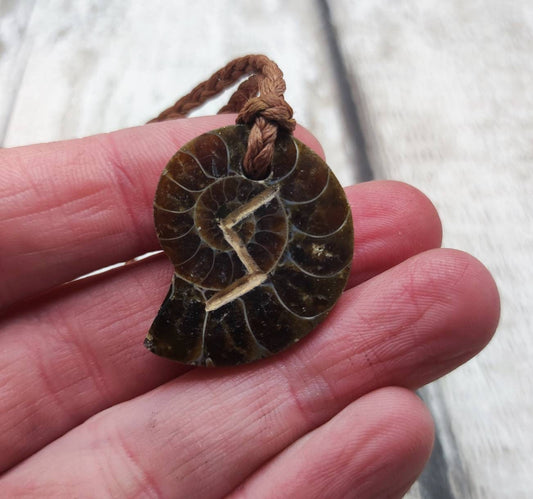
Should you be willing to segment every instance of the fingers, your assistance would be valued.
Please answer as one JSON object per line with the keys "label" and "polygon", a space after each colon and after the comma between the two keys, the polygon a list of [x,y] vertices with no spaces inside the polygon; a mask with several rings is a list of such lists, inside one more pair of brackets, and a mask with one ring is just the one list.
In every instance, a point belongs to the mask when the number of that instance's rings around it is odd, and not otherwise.
{"label": "fingers", "polygon": [[[78,282],[68,290],[53,295],[49,301],[31,309],[31,313],[4,320],[0,342],[0,366],[3,382],[0,390],[0,448],[5,441],[8,451],[0,454],[0,470],[11,466],[102,409],[150,390],[183,371],[179,365],[157,358],[144,349],[141,343],[168,288],[171,271],[166,258],[162,257],[84,282]],[[426,197],[414,188],[395,182],[374,182],[348,188],[348,197],[353,208],[356,239],[351,282],[358,282],[384,270],[422,250],[434,247],[440,243],[440,225],[436,214]],[[8,446],[8,439],[15,443]]]}
{"label": "fingers", "polygon": [[346,192],[351,209],[354,222],[354,254],[348,288],[366,280],[414,255],[429,249],[441,247],[442,229],[438,213],[429,199],[422,193],[413,187],[403,183],[390,181],[379,181],[361,184],[354,189],[348,188]]}
{"label": "fingers", "polygon": [[0,340],[0,448],[5,450],[0,455],[0,472],[12,466],[99,411],[140,394],[168,380],[183,371],[182,365],[152,355],[142,345],[143,339],[167,289],[170,277],[168,263],[160,256],[127,267],[121,271],[114,271],[112,276],[98,276],[77,283],[74,289],[63,297],[34,308],[32,314],[24,317],[20,316],[3,322]]}
{"label": "fingers", "polygon": [[230,494],[230,498],[278,497],[282,490],[284,497],[297,498],[351,497],[360,499],[381,497],[394,498],[403,496],[421,472],[430,454],[433,440],[433,423],[429,413],[421,401],[409,390],[390,387],[371,392],[351,404],[332,419],[297,441],[255,472],[245,483]]}
{"label": "fingers", "polygon": [[[174,496],[179,482],[182,497],[217,497],[228,493],[259,467],[304,434],[323,424],[354,400],[379,387],[394,385],[415,388],[442,375],[474,355],[489,339],[498,321],[498,295],[491,277],[481,264],[466,254],[450,250],[434,250],[416,256],[345,293],[324,324],[298,346],[274,358],[252,366],[214,371],[194,370],[148,393],[109,409],[50,445],[5,476],[3,490],[16,491],[17,484],[32,482],[43,491],[59,481],[69,487],[83,487],[105,473],[107,493],[121,495],[127,490],[133,494],[153,485],[160,496]],[[71,467],[73,448],[80,452],[76,470]]]}
{"label": "fingers", "polygon": [[[204,132],[234,123],[234,114],[166,122],[71,141],[0,150],[0,233],[2,237],[0,257],[0,273],[2,280],[0,291],[0,309],[18,300],[108,265],[127,260],[151,250],[159,248],[153,227],[152,202],[158,179],[163,168],[175,152],[188,141]],[[321,151],[317,141],[307,132],[298,129],[296,135],[308,141],[309,146]]]}

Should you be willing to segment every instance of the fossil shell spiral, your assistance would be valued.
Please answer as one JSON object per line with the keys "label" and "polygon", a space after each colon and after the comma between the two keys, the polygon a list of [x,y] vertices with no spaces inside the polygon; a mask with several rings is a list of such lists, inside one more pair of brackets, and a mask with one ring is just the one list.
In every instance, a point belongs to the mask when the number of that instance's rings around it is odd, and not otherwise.
{"label": "fossil shell spiral", "polygon": [[174,155],[162,173],[154,200],[154,215],[157,235],[164,251],[175,267],[171,287],[145,339],[145,346],[155,354],[188,364],[212,367],[248,363],[280,352],[306,335],[324,319],[342,293],[348,277],[353,251],[353,230],[351,214],[343,189],[325,162],[300,141],[287,134],[278,135],[269,175],[263,180],[248,179],[241,168],[250,129],[242,124],[223,128],[201,135],[184,146]]}

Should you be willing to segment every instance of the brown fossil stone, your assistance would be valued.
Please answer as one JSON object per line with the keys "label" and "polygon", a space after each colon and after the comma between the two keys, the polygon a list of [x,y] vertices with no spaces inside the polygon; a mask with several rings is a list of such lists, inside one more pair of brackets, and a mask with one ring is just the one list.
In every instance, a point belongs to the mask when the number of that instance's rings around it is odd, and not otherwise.
{"label": "brown fossil stone", "polygon": [[350,210],[342,187],[323,160],[298,140],[287,134],[279,134],[269,175],[264,180],[251,180],[242,172],[242,165],[249,129],[242,125],[221,128],[197,137],[177,152],[163,171],[154,200],[154,214],[157,234],[162,247],[174,266],[172,284],[145,340],[145,346],[154,353],[188,364],[207,366],[235,365],[255,361],[283,350],[306,335],[325,318],[341,294],[347,281],[353,252],[353,230]]}

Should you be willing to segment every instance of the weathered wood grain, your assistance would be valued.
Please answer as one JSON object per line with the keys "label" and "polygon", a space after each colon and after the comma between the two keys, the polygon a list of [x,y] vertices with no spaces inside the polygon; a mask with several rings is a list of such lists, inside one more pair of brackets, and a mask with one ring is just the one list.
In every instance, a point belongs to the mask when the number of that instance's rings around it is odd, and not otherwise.
{"label": "weathered wood grain", "polygon": [[[339,118],[338,94],[320,19],[314,5],[302,0],[287,3],[280,0],[263,2],[231,1],[211,2],[206,0],[191,2],[97,0],[90,2],[71,2],[67,0],[44,0],[36,3],[26,36],[33,40],[10,120],[6,127],[5,146],[77,137],[142,124],[234,57],[252,53],[264,53],[274,59],[284,71],[288,87],[286,98],[295,110],[295,118],[314,132],[324,145],[330,165],[344,186],[354,182],[354,165],[347,148],[350,141]],[[217,104],[207,105],[200,113],[215,113],[222,102],[221,98]]]}
{"label": "weathered wood grain", "polygon": [[364,123],[369,156],[378,176],[404,180],[426,192],[438,207],[444,224],[444,245],[467,250],[481,259],[495,275],[502,296],[503,310],[500,329],[491,345],[478,357],[425,392],[440,429],[441,451],[447,460],[446,487],[442,492],[427,492],[422,482],[416,490],[425,497],[527,498],[533,489],[531,458],[533,451],[533,409],[532,368],[533,342],[530,329],[530,312],[533,301],[533,146],[533,5],[529,2],[462,2],[362,0],[357,2],[343,1],[329,2],[340,45]]}
{"label": "weathered wood grain", "polygon": [[0,130],[0,145],[2,144],[13,109],[24,73],[32,43],[27,34],[27,30],[34,4],[33,0],[19,2],[2,0],[0,4]]}

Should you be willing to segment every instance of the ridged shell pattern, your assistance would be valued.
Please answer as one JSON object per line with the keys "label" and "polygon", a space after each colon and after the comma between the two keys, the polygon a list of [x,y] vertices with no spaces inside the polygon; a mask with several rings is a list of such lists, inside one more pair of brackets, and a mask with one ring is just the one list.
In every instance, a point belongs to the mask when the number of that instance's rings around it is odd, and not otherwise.
{"label": "ridged shell pattern", "polygon": [[[249,130],[245,125],[238,125],[219,129],[197,137],[177,152],[163,171],[154,199],[154,214],[156,230],[161,246],[173,264],[175,271],[170,289],[145,341],[145,346],[155,353],[187,364],[207,366],[235,365],[255,361],[283,350],[309,333],[329,312],[344,289],[353,255],[353,230],[350,210],[343,189],[322,159],[294,137],[284,134],[278,137],[269,176],[263,180],[250,180],[243,174],[242,166]],[[265,191],[274,193],[234,225],[233,229],[264,277],[261,283],[214,310],[206,311],[206,302],[240,280],[249,272],[221,229],[219,221],[263,195]]]}

